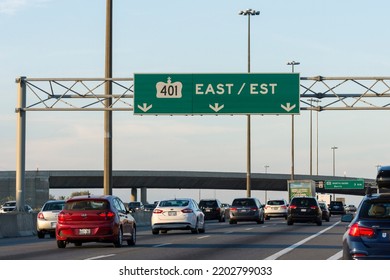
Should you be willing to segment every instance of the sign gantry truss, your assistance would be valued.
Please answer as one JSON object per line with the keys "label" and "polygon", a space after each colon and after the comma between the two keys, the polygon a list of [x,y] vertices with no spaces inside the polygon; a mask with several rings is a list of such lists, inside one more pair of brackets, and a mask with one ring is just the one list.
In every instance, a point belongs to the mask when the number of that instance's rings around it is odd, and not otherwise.
{"label": "sign gantry truss", "polygon": [[[134,90],[133,87],[133,78],[113,78],[109,79],[101,78],[30,78],[22,77],[15,80],[26,90],[26,105],[16,108],[17,113],[19,110],[26,111],[133,111]],[[316,76],[314,77],[300,77],[300,106],[301,110],[313,110],[317,111],[332,110],[390,110],[390,77],[330,77]],[[113,95],[104,95],[104,87],[106,83],[111,83]],[[108,98],[112,98],[112,104],[107,108],[104,101]]]}

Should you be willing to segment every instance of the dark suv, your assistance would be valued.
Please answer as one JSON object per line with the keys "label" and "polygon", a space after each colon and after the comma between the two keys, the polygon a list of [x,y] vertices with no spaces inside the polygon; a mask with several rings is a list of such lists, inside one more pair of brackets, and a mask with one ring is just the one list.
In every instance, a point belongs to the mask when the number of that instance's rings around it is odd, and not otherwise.
{"label": "dark suv", "polygon": [[329,210],[331,215],[342,215],[346,214],[346,211],[344,205],[342,201],[331,201],[329,206]]}
{"label": "dark suv", "polygon": [[343,259],[390,259],[390,193],[383,193],[381,194],[367,194],[362,200],[355,214],[351,213],[342,216],[341,221],[349,223],[347,230],[343,236]]}
{"label": "dark suv", "polygon": [[217,199],[201,199],[199,203],[199,208],[201,209],[205,216],[205,220],[217,220],[220,222],[225,222],[225,207],[223,207],[221,202]]}
{"label": "dark suv", "polygon": [[289,206],[288,211],[287,221],[287,225],[293,225],[294,222],[312,222],[317,224],[318,226],[322,226],[322,211],[316,198],[314,197],[293,197]]}
{"label": "dark suv", "polygon": [[255,221],[259,224],[263,224],[265,219],[264,210],[262,205],[257,198],[238,198],[234,199],[230,208],[230,217],[229,224],[235,224],[239,221]]}

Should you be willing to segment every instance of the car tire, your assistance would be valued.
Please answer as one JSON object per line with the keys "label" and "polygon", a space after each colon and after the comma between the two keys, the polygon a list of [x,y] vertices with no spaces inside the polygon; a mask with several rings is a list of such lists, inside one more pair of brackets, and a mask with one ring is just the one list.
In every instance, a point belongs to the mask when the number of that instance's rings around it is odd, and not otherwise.
{"label": "car tire", "polygon": [[196,222],[195,228],[192,228],[191,231],[192,234],[198,234],[199,232],[198,223],[198,219]]}
{"label": "car tire", "polygon": [[291,218],[287,218],[287,225],[293,225],[293,220]]}
{"label": "car tire", "polygon": [[37,235],[39,239],[43,239],[45,237],[45,233],[44,233],[41,231],[37,231]]}
{"label": "car tire", "polygon": [[204,221],[203,226],[200,230],[199,228],[199,233],[205,233],[205,223]]}
{"label": "car tire", "polygon": [[159,230],[157,229],[152,229],[152,234],[154,235],[158,235],[159,234]]}
{"label": "car tire", "polygon": [[66,246],[66,242],[61,240],[57,240],[57,247],[60,248],[65,248]]}
{"label": "car tire", "polygon": [[123,232],[121,227],[119,227],[119,230],[118,235],[116,239],[113,243],[115,248],[118,248],[122,246],[123,238]]}
{"label": "car tire", "polygon": [[318,225],[316,226],[322,226],[322,219],[318,219],[320,220],[317,220],[316,224]]}
{"label": "car tire", "polygon": [[137,235],[136,231],[136,227],[134,227],[133,232],[131,238],[132,239],[127,240],[127,244],[130,246],[134,246],[136,243],[136,235]]}

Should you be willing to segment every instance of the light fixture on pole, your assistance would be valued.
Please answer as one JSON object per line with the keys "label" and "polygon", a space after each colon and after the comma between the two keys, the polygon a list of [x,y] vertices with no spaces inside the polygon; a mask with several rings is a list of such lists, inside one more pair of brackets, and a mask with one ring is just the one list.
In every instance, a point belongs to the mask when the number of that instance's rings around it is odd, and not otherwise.
{"label": "light fixture on pole", "polygon": [[[294,115],[291,115],[292,118],[290,119],[292,120],[291,125],[292,130],[291,145],[291,180],[294,180],[294,160],[295,162],[294,148],[295,144],[294,143]],[[286,64],[291,66],[292,73],[294,73],[294,66],[300,64],[300,62],[292,61],[290,62],[286,62],[288,63]]]}
{"label": "light fixture on pole", "polygon": [[331,147],[331,148],[333,151],[333,176],[335,176],[335,150],[339,148],[335,146]]}
{"label": "light fixture on pole", "polygon": [[[246,187],[246,191],[247,197],[251,197],[251,117],[249,113],[247,116],[247,166]],[[260,15],[260,12],[252,9],[246,9],[248,10],[243,10],[239,12],[239,15],[243,15],[248,17],[248,73],[250,73],[250,18],[251,16]]]}

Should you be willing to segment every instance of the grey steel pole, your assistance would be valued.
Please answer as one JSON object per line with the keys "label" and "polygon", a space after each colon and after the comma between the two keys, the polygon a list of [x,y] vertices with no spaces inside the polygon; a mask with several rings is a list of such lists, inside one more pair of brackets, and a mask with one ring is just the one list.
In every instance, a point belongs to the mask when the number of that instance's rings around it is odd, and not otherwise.
{"label": "grey steel pole", "polygon": [[26,112],[24,109],[26,105],[26,85],[25,81],[26,77],[20,77],[16,79],[17,87],[17,106],[16,110],[17,116],[17,125],[16,148],[16,207],[18,211],[24,211],[25,197],[24,193],[25,189],[25,155],[26,133]]}
{"label": "grey steel pole", "polygon": [[[247,116],[247,166],[246,187],[246,195],[247,197],[251,197],[251,117],[249,113]],[[248,73],[250,73],[250,14],[247,15],[248,19]]]}
{"label": "grey steel pole", "polygon": [[[104,111],[104,185],[104,194],[111,195],[112,193],[113,182],[112,177],[112,111]],[[105,78],[108,79],[112,78],[112,0],[106,0],[106,33],[105,56]],[[112,84],[110,80],[106,80],[105,85],[105,95],[107,96],[105,99],[105,107],[109,109],[112,105]]]}

